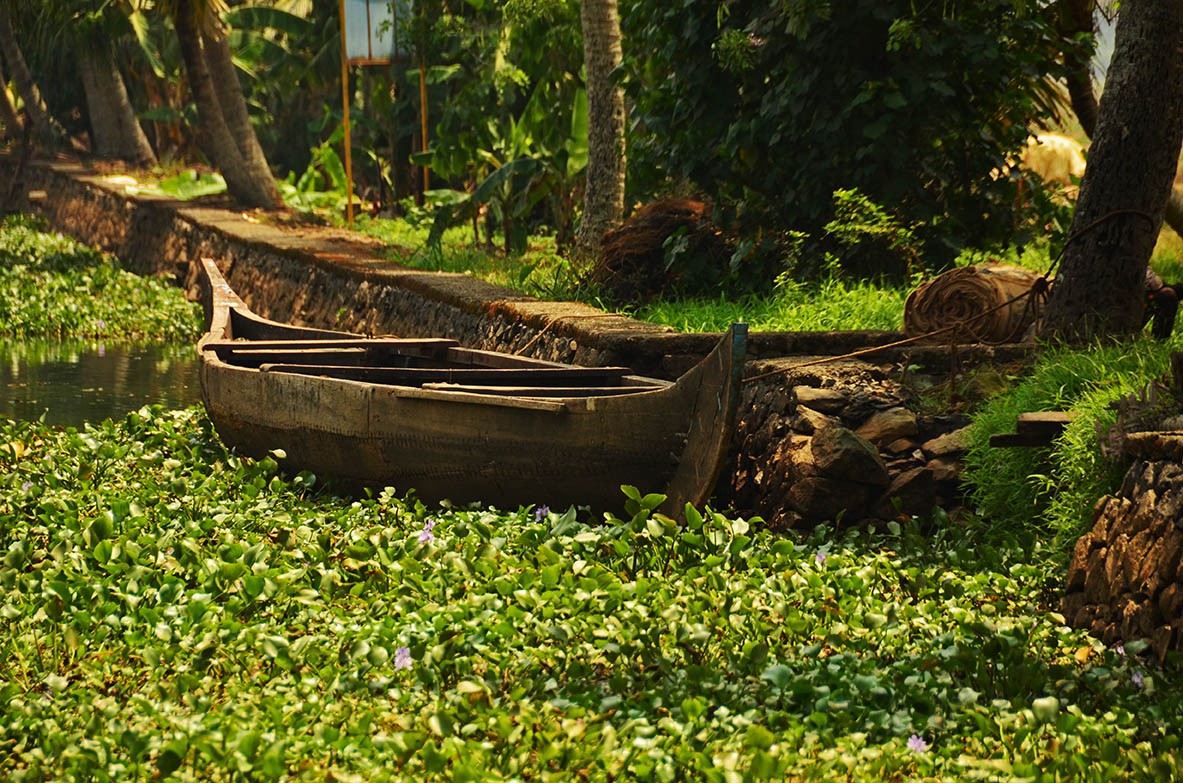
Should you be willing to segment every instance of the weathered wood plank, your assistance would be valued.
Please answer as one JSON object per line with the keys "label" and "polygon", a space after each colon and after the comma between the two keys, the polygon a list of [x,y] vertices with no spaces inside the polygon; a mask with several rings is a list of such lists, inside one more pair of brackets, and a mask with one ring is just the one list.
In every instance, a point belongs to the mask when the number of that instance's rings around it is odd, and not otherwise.
{"label": "weathered wood plank", "polygon": [[477,394],[540,397],[575,397],[614,396],[660,390],[667,387],[654,385],[644,386],[639,385],[627,386],[518,386],[496,385],[477,385],[450,383],[424,383],[421,388],[444,391],[459,391]]}
{"label": "weathered wood plank", "polygon": [[220,357],[231,354],[261,350],[301,350],[358,348],[373,348],[394,349],[400,351],[421,351],[425,349],[445,349],[460,345],[457,341],[443,338],[367,338],[352,337],[343,339],[265,340],[249,340],[209,341],[203,345],[203,349],[216,351]]}
{"label": "weathered wood plank", "polygon": [[555,386],[587,386],[591,382],[606,382],[618,385],[621,378],[631,373],[631,369],[622,367],[594,367],[492,368],[426,368],[372,367],[364,366],[275,363],[264,363],[258,368],[265,372],[283,372],[376,383],[421,386],[426,383],[463,383],[483,385],[521,386],[542,383]]}
{"label": "weathered wood plank", "polygon": [[1076,412],[1066,411],[1045,411],[1020,413],[1016,420],[1015,432],[991,435],[988,442],[991,447],[1041,447],[1050,445],[1052,441],[1062,433],[1065,428],[1076,416]]}

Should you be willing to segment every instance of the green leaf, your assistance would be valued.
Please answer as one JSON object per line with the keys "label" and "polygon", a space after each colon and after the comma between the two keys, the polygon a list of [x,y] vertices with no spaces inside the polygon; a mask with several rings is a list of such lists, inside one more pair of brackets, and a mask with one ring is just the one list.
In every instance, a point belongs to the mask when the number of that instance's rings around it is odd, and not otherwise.
{"label": "green leaf", "polygon": [[666,495],[658,493],[651,493],[644,496],[640,502],[643,508],[650,511],[657,509],[667,499]]}
{"label": "green leaf", "polygon": [[1036,698],[1032,703],[1032,710],[1036,718],[1043,722],[1054,722],[1060,711],[1060,701],[1055,696],[1045,696],[1047,697]]}
{"label": "green leaf", "polygon": [[760,676],[764,680],[768,681],[777,687],[783,689],[789,684],[793,676],[792,670],[781,664],[775,664],[765,669]]}
{"label": "green leaf", "polygon": [[164,776],[170,775],[179,769],[188,753],[188,740],[180,739],[166,743],[158,756],[156,762],[157,770]]}
{"label": "green leaf", "polygon": [[137,42],[148,63],[156,77],[160,79],[166,79],[166,74],[162,58],[151,31],[151,26],[148,16],[141,9],[135,9],[130,12],[128,17]]}
{"label": "green leaf", "polygon": [[868,612],[863,617],[863,623],[866,628],[873,629],[881,628],[888,623],[888,616],[878,612]]}
{"label": "green leaf", "polygon": [[242,30],[263,30],[268,29],[284,33],[295,38],[306,36],[314,32],[314,24],[307,19],[278,8],[262,6],[244,6],[232,9],[223,16],[223,21],[232,28]]}
{"label": "green leaf", "polygon": [[688,720],[694,721],[701,717],[707,712],[708,706],[704,699],[697,697],[688,697],[682,701],[681,706],[682,712]]}
{"label": "green leaf", "polygon": [[766,750],[772,746],[775,741],[775,736],[765,727],[758,724],[752,724],[746,730],[744,740],[744,746],[751,748],[757,748]]}

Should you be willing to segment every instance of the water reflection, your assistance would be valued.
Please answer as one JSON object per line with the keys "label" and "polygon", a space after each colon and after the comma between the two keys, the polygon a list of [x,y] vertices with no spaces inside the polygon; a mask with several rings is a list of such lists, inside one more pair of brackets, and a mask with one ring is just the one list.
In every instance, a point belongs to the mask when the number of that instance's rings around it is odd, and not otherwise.
{"label": "water reflection", "polygon": [[0,340],[0,417],[21,420],[34,420],[44,415],[48,424],[80,426],[83,422],[121,416],[146,404],[158,403],[170,408],[186,407],[200,400],[195,348],[191,345],[108,346],[101,343],[28,340],[14,341]]}

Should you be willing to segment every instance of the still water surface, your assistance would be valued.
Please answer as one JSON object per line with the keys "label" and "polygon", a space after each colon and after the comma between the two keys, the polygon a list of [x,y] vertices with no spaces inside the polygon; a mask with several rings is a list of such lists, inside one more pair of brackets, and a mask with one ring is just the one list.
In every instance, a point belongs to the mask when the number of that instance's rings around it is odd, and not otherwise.
{"label": "still water surface", "polygon": [[161,404],[168,408],[183,408],[200,401],[195,348],[191,345],[108,346],[101,343],[30,340],[0,341],[0,418],[35,420],[44,415],[48,424],[80,427],[85,421],[97,422],[110,417],[118,418],[147,404]]}

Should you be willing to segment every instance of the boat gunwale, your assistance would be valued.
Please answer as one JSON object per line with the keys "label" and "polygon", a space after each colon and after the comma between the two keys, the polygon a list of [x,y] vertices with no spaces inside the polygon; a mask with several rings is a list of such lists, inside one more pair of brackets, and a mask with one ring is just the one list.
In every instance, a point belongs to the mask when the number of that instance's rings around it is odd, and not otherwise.
{"label": "boat gunwale", "polygon": [[[464,347],[457,341],[447,338],[402,338],[385,336],[371,337],[344,332],[296,327],[267,319],[253,312],[224,279],[213,260],[202,259],[203,266],[212,266],[218,280],[206,269],[212,295],[209,327],[197,345],[201,364],[211,368],[314,378],[325,384],[356,385],[395,391],[400,398],[444,401],[458,403],[539,409],[557,412],[569,410],[594,410],[599,400],[608,405],[617,405],[619,400],[660,395],[680,395],[679,386],[694,370],[673,381],[626,372],[620,376],[620,389],[636,385],[636,390],[603,395],[537,396],[507,394],[501,395],[429,388],[416,384],[388,383],[282,370],[266,370],[227,362],[221,353],[239,344],[248,352],[259,341],[232,336],[233,315],[278,331],[324,333],[324,337],[293,337],[293,342],[316,343],[315,350],[337,347],[362,350],[368,347],[392,348],[402,344],[419,347],[435,344],[445,346],[449,357],[461,352],[474,356],[511,356],[522,363],[520,369],[568,369],[599,371],[630,368],[590,367]],[[456,360],[463,367],[490,369],[519,369],[515,367],[495,368]],[[288,341],[270,336],[262,341],[270,345],[278,345]],[[363,363],[356,368],[377,367]]]}

